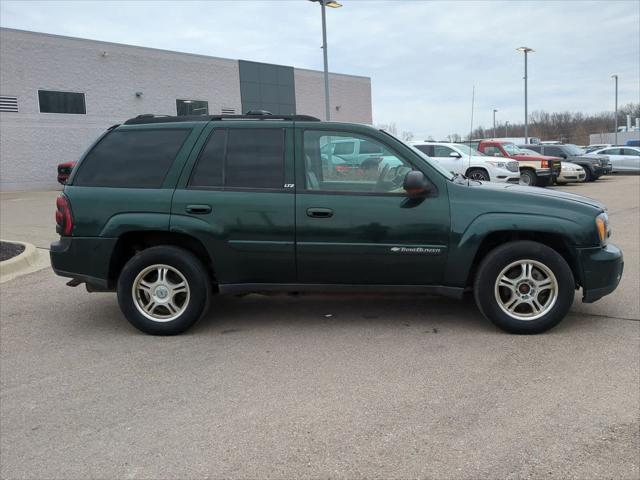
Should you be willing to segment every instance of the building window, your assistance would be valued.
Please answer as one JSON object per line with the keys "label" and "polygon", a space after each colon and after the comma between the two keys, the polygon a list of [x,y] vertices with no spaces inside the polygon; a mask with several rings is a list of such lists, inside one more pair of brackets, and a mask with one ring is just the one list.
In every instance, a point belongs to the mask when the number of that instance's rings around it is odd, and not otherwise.
{"label": "building window", "polygon": [[209,112],[208,107],[208,102],[200,100],[193,100],[177,99],[176,102],[177,116],[194,115],[208,115]]}
{"label": "building window", "polygon": [[85,97],[84,93],[38,90],[40,112],[43,113],[81,114],[86,114]]}

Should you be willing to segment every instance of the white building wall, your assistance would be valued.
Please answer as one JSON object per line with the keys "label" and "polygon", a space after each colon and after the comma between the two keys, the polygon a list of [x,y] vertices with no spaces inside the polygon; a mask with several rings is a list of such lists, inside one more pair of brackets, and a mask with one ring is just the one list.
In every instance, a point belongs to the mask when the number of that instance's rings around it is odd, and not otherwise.
{"label": "white building wall", "polygon": [[[143,113],[176,114],[176,99],[208,100],[210,114],[219,114],[223,106],[241,111],[238,61],[224,59],[6,29],[0,31],[0,95],[18,97],[18,113],[0,112],[0,190],[49,188],[56,185],[56,167],[59,162],[76,160],[107,127]],[[39,113],[38,89],[44,89],[85,93],[86,115]],[[142,97],[136,97],[136,92],[142,92]]]}
{"label": "white building wall", "polygon": [[[357,76],[329,73],[330,89],[330,109],[332,121],[339,121],[372,124],[371,91],[371,78]],[[296,113],[310,115],[325,120],[324,72],[295,68],[294,72],[296,104]]]}
{"label": "white building wall", "polygon": [[[2,28],[0,32],[0,95],[18,97],[18,113],[0,112],[0,190],[43,189],[56,187],[56,165],[61,162],[77,160],[81,155],[106,128],[142,113],[176,115],[176,99],[207,100],[210,114],[220,114],[222,108],[233,108],[238,114],[242,111],[238,62],[234,60]],[[353,122],[372,123],[370,78],[331,73],[332,120]],[[294,69],[296,112],[324,118],[324,88],[322,72]],[[56,114],[39,112],[38,89],[85,93],[86,114]],[[142,92],[142,97],[136,97],[136,92]]]}

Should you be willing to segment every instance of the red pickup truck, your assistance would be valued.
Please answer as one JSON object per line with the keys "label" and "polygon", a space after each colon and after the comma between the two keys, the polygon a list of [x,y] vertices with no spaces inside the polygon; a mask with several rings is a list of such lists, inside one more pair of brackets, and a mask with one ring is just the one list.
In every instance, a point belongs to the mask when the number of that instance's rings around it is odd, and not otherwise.
{"label": "red pickup truck", "polygon": [[510,158],[518,161],[520,168],[520,183],[525,185],[545,187],[554,183],[555,179],[559,174],[561,166],[561,159],[542,155],[526,155],[520,152],[520,149],[514,144],[510,142],[489,139],[469,142],[466,143],[488,156]]}

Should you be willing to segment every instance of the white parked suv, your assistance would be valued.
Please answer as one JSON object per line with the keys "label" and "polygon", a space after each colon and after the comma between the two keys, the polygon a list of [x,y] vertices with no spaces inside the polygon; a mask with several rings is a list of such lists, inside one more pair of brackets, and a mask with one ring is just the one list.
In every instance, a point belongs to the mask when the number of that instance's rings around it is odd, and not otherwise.
{"label": "white parked suv", "polygon": [[500,182],[519,183],[520,178],[519,163],[513,160],[490,157],[464,144],[424,141],[413,141],[408,143],[436,161],[448,170],[454,173],[462,174],[472,179],[479,180]]}

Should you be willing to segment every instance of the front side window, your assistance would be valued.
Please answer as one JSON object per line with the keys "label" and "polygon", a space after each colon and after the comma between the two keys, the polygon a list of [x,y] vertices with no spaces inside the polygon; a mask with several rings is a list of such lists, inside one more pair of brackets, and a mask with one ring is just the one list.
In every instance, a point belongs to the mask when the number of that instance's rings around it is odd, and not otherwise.
{"label": "front side window", "polygon": [[41,113],[83,114],[86,114],[85,96],[84,93],[67,92],[43,90],[38,90],[39,106]]}
{"label": "front side window", "polygon": [[181,147],[190,132],[190,129],[157,129],[153,130],[115,130],[109,133],[90,151],[82,162],[73,181],[74,185],[100,187],[155,188],[160,188],[166,175]]}
{"label": "front side window", "polygon": [[558,157],[562,157],[563,156],[563,152],[561,148],[557,147],[546,147],[545,150],[545,155]]}
{"label": "front side window", "polygon": [[515,144],[511,143],[504,143],[502,145],[505,151],[510,155],[518,155],[520,154],[520,150]]}
{"label": "front side window", "polygon": [[206,144],[202,150],[192,173],[189,185],[193,187],[226,187],[237,188],[282,189],[284,182],[284,130],[276,128],[263,129],[241,128],[237,129],[216,129],[210,136]]}
{"label": "front side window", "polygon": [[[332,132],[305,130],[304,135],[305,185],[307,190],[369,193],[373,192],[386,193],[404,193],[403,185],[404,177],[412,169],[411,165],[377,141],[354,134],[349,134],[341,132]],[[368,156],[359,163],[349,163],[331,152],[336,151],[332,146],[347,141],[360,142],[360,154],[363,154],[363,145]]]}
{"label": "front side window", "polygon": [[454,150],[448,147],[440,145],[435,145],[434,148],[434,156],[437,157],[448,157],[452,152],[453,154]]}
{"label": "front side window", "polygon": [[502,152],[498,147],[494,146],[487,146],[484,151],[485,155],[492,156],[497,156],[502,157],[504,156]]}
{"label": "front side window", "polygon": [[196,115],[209,115],[208,101],[196,100],[191,100],[177,99],[176,104],[177,116]]}

